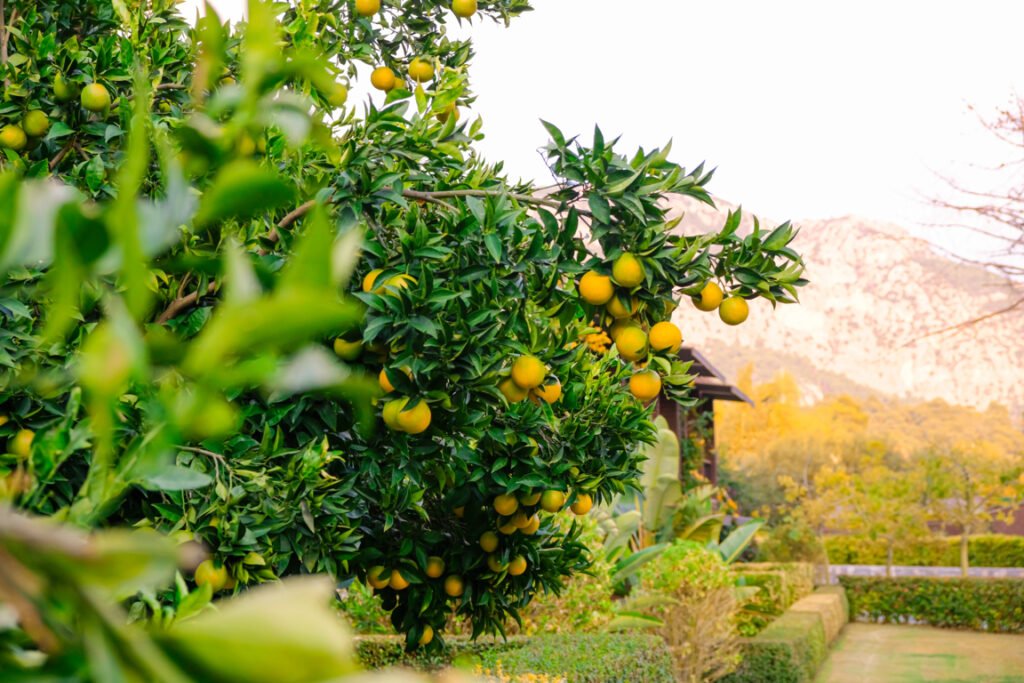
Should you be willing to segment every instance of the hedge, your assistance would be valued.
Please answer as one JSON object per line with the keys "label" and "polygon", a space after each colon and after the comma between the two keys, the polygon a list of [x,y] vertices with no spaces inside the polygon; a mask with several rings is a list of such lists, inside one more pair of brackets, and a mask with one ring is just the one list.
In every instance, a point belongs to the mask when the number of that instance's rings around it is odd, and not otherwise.
{"label": "hedge", "polygon": [[501,669],[506,675],[546,674],[564,679],[569,683],[616,683],[628,681],[649,681],[653,683],[674,683],[672,660],[666,645],[660,637],[643,633],[621,633],[545,635],[501,641],[487,640],[473,642],[460,639],[452,639],[443,653],[427,656],[404,653],[404,639],[392,637],[373,637],[357,639],[357,653],[364,667],[376,669],[399,665],[424,670],[435,670],[456,662],[491,672]]}
{"label": "hedge", "polygon": [[[1024,567],[1024,537],[1006,535],[990,534],[969,537],[969,561],[972,566],[983,567]],[[960,566],[960,537],[928,537],[894,549],[894,564],[906,566]],[[883,541],[857,536],[829,536],[824,541],[830,563],[837,564],[886,565],[886,549]]]}
{"label": "hedge", "polygon": [[811,593],[814,586],[814,566],[808,563],[742,563],[732,565],[733,570],[739,574],[738,585],[759,587],[759,591],[748,604],[750,608],[742,610],[738,616],[737,628],[741,635],[753,637],[798,600]]}
{"label": "hedge", "polygon": [[839,580],[846,590],[850,603],[851,614],[858,620],[880,623],[909,623],[1003,633],[1024,633],[1024,579],[983,579],[903,577],[898,578],[858,577],[842,576]]}
{"label": "hedge", "polygon": [[842,588],[834,586],[822,588],[797,603],[754,638],[744,640],[742,647],[742,660],[737,670],[723,679],[724,683],[810,683],[826,657],[828,645],[838,634],[839,627],[848,619],[848,605]]}

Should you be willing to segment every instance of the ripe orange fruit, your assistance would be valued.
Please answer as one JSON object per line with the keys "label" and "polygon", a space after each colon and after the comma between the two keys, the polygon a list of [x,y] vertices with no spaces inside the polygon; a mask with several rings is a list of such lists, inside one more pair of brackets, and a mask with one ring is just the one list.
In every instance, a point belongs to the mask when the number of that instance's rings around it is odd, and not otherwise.
{"label": "ripe orange fruit", "polygon": [[613,264],[612,269],[612,277],[616,283],[629,289],[639,286],[645,280],[645,272],[642,264],[638,258],[629,252],[626,252],[619,256]]}
{"label": "ripe orange fruit", "polygon": [[417,435],[427,430],[431,424],[432,418],[432,411],[426,402],[421,400],[416,406],[410,409],[406,409],[399,412],[396,421],[398,426],[401,430],[413,435]]}
{"label": "ripe orange fruit", "polygon": [[442,123],[446,123],[452,115],[457,123],[461,116],[458,106],[453,103],[449,105],[442,110],[436,113],[435,115]]}
{"label": "ripe orange fruit", "polygon": [[487,560],[487,567],[494,573],[500,573],[507,568],[502,563],[500,558],[497,554],[493,553],[488,555]]}
{"label": "ripe orange fruit", "polygon": [[373,566],[367,573],[367,583],[372,587],[379,590],[389,586],[390,574],[384,566]]}
{"label": "ripe orange fruit", "polygon": [[498,386],[499,389],[509,403],[517,403],[526,399],[529,393],[529,391],[518,386],[510,376],[501,381]]}
{"label": "ripe orange fruit", "polygon": [[524,510],[520,510],[511,518],[511,523],[515,525],[517,529],[523,529],[530,525],[530,515],[529,517]]}
{"label": "ripe orange fruit", "polygon": [[564,505],[565,501],[565,495],[562,491],[549,490],[544,492],[541,498],[540,505],[542,509],[550,513],[556,513],[560,511]]}
{"label": "ripe orange fruit", "polygon": [[559,400],[562,394],[562,386],[556,379],[554,382],[540,386],[533,390],[533,395],[549,404],[552,404]]}
{"label": "ripe orange fruit", "polygon": [[379,275],[384,271],[380,269],[373,269],[363,278],[362,285],[362,291],[368,293],[372,291],[376,291],[374,288],[374,284]]}
{"label": "ripe orange fruit", "polygon": [[440,557],[432,556],[428,558],[425,570],[425,574],[430,578],[439,578],[444,574],[445,566],[445,561]]}
{"label": "ripe orange fruit", "polygon": [[[385,393],[390,393],[396,390],[388,378],[386,369],[382,369],[378,376],[378,384]],[[412,378],[411,371],[407,368],[404,367],[400,369],[411,379]]]}
{"label": "ripe orange fruit", "polygon": [[465,514],[465,506],[460,506],[453,509],[453,513],[455,514],[457,518],[463,518]]}
{"label": "ripe orange fruit", "polygon": [[619,336],[624,330],[632,328],[641,329],[639,324],[632,320],[625,319],[621,320],[617,320],[610,328],[608,333],[612,342],[617,341]]}
{"label": "ripe orange fruit", "polygon": [[527,390],[534,389],[542,384],[547,373],[547,369],[543,362],[531,355],[524,355],[517,358],[512,365],[511,376],[512,380],[521,388]]}
{"label": "ripe orange fruit", "polygon": [[419,645],[424,646],[429,644],[433,639],[434,633],[433,628],[429,625],[424,625],[422,634],[418,642]]}
{"label": "ripe orange fruit", "polygon": [[738,296],[732,296],[721,302],[719,309],[719,315],[722,321],[729,325],[737,325],[741,324],[748,318],[749,312],[749,307],[745,299]]}
{"label": "ripe orange fruit", "polygon": [[540,525],[540,519],[538,515],[535,514],[530,517],[528,525],[520,529],[520,532],[527,535],[532,535],[536,533],[539,529]]}
{"label": "ripe orange fruit", "polygon": [[347,361],[353,361],[359,358],[362,352],[363,344],[361,340],[349,341],[339,337],[334,340],[333,349],[337,356]]}
{"label": "ripe orange fruit", "polygon": [[652,327],[648,336],[650,345],[653,351],[658,352],[662,352],[666,351],[672,353],[678,352],[681,347],[682,341],[682,334],[679,328],[675,324],[666,321],[658,323]]}
{"label": "ripe orange fruit", "polygon": [[8,451],[13,454],[23,458],[29,457],[35,434],[32,430],[21,429],[8,440]]}
{"label": "ripe orange fruit", "polygon": [[606,311],[614,318],[618,320],[628,318],[637,310],[639,303],[635,296],[631,299],[628,305],[624,305],[620,297],[616,296],[610,300],[606,306]]}
{"label": "ripe orange fruit", "polygon": [[578,494],[576,500],[570,507],[573,512],[577,515],[585,515],[593,508],[593,498],[588,494]]}
{"label": "ripe orange fruit", "polygon": [[434,66],[429,60],[416,57],[410,63],[408,69],[409,76],[415,81],[420,83],[432,80],[434,77]]}
{"label": "ripe orange fruit", "polygon": [[606,304],[611,300],[614,295],[614,288],[610,277],[591,271],[583,275],[579,283],[578,287],[581,298],[589,304],[597,306],[601,306]]}
{"label": "ripe orange fruit", "polygon": [[650,370],[645,370],[634,374],[630,379],[629,384],[630,391],[636,398],[645,403],[655,398],[660,394],[662,386],[662,381],[658,373]]}
{"label": "ripe orange fruit", "polygon": [[478,8],[477,0],[453,0],[452,5],[452,10],[455,15],[461,18],[468,18],[474,15]]}
{"label": "ripe orange fruit", "polygon": [[411,284],[413,285],[417,284],[417,280],[408,274],[399,274],[388,279],[383,285],[383,289],[393,292],[399,290],[406,290]]}
{"label": "ripe orange fruit", "polygon": [[504,516],[511,516],[517,511],[519,504],[515,496],[511,494],[500,494],[493,499],[493,507],[498,514]]}
{"label": "ripe orange fruit", "polygon": [[522,505],[527,506],[531,506],[535,505],[540,501],[541,497],[541,492],[533,492],[535,493],[520,495],[519,501]]}
{"label": "ripe orange fruit", "polygon": [[508,573],[512,576],[519,576],[526,572],[528,565],[527,560],[521,556],[516,556],[508,563]]}
{"label": "ripe orange fruit", "polygon": [[208,559],[200,563],[195,570],[193,578],[197,586],[210,585],[213,593],[217,593],[225,587],[229,578],[227,568],[223,566],[216,566],[212,560]]}
{"label": "ripe orange fruit", "polygon": [[15,125],[5,125],[0,132],[0,147],[11,149],[17,151],[24,149],[27,143],[27,137],[23,129]]}
{"label": "ripe orange fruit", "polygon": [[699,296],[693,299],[695,307],[702,311],[708,312],[716,310],[723,300],[724,294],[720,286],[713,281],[709,281],[702,290]]}
{"label": "ripe orange fruit", "polygon": [[479,545],[485,552],[490,553],[494,552],[497,549],[499,542],[498,536],[492,531],[487,531],[482,534],[479,540]]}
{"label": "ripe orange fruit", "polygon": [[364,17],[371,16],[379,12],[381,5],[380,0],[356,0],[355,7],[357,14]]}
{"label": "ripe orange fruit", "polygon": [[388,585],[394,590],[399,591],[406,589],[409,585],[409,583],[402,575],[398,569],[394,569],[391,573]]}
{"label": "ripe orange fruit", "polygon": [[80,98],[82,107],[89,111],[96,112],[102,112],[108,109],[111,103],[111,99],[109,91],[102,84],[96,83],[92,83],[83,88]]}
{"label": "ripe orange fruit", "polygon": [[647,354],[648,340],[647,336],[640,327],[629,327],[620,332],[615,343],[621,357],[629,361],[637,361],[643,358]]}
{"label": "ripe orange fruit", "polygon": [[26,113],[22,125],[24,132],[31,137],[40,137],[45,136],[50,127],[50,121],[47,115],[43,111],[37,110],[33,110]]}
{"label": "ripe orange fruit", "polygon": [[398,421],[398,417],[408,403],[408,398],[404,398],[388,401],[384,406],[382,413],[382,417],[387,427],[393,431],[402,431]]}
{"label": "ripe orange fruit", "polygon": [[444,588],[446,594],[451,597],[458,597],[462,595],[464,591],[464,586],[462,578],[457,575],[450,575],[445,579]]}
{"label": "ripe orange fruit", "polygon": [[371,74],[371,83],[373,87],[379,90],[387,92],[395,88],[397,81],[395,74],[391,69],[385,66],[382,66],[375,69]]}
{"label": "ripe orange fruit", "polygon": [[516,533],[520,529],[512,520],[503,525],[498,528],[499,532],[504,535],[511,535]]}

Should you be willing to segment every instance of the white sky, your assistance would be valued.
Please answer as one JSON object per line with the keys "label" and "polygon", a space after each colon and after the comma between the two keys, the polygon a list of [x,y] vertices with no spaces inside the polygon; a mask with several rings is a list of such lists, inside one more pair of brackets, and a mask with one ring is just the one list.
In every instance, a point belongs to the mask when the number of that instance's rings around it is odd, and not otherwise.
{"label": "white sky", "polygon": [[[855,2],[796,0],[534,0],[535,10],[506,28],[477,21],[470,28],[478,54],[471,73],[479,98],[473,110],[485,120],[483,152],[492,160],[503,159],[510,174],[544,180],[546,172],[535,150],[547,141],[538,119],[553,121],[565,132],[589,135],[597,122],[609,138],[623,133],[623,151],[675,141],[673,158],[689,168],[702,159],[719,168],[711,192],[773,219],[859,215],[896,222],[909,227],[936,219],[920,199],[942,191],[936,172],[982,179],[966,165],[998,161],[1000,151],[967,108],[970,103],[986,114],[1024,90],[1024,0],[859,0]],[[214,0],[223,16],[240,16],[244,0]],[[940,239],[944,244],[977,250],[970,237]]]}

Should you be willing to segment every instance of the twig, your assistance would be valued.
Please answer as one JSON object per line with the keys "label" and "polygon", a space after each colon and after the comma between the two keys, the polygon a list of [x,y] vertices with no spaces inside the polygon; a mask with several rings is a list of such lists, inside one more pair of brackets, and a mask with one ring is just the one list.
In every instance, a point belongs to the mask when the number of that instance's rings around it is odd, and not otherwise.
{"label": "twig", "polygon": [[985,321],[1011,312],[1019,308],[1024,307],[1024,296],[1009,305],[995,311],[926,333],[903,344],[900,348],[905,348],[912,345],[921,340],[934,336],[953,332],[968,327],[972,327]]}
{"label": "twig", "polygon": [[217,285],[216,281],[211,281],[204,292],[197,290],[185,296],[179,297],[172,301],[156,320],[158,324],[165,323],[176,316],[184,310],[194,305],[200,297],[211,293],[216,289]]}
{"label": "twig", "polygon": [[[8,62],[8,43],[9,33],[7,30],[7,21],[5,7],[5,0],[0,0],[0,67],[3,67],[5,72],[4,81],[5,88],[9,87],[10,83],[6,73],[6,66]],[[12,24],[17,13],[16,8],[11,15]]]}
{"label": "twig", "polygon": [[71,138],[64,146],[51,160],[49,163],[49,170],[52,171],[60,164],[67,155],[75,146],[75,139]]}

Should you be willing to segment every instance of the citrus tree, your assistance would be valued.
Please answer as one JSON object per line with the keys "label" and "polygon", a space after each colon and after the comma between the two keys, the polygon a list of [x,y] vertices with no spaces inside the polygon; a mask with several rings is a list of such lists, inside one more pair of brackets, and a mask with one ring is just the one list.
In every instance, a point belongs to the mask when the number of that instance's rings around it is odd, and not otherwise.
{"label": "citrus tree", "polygon": [[[190,577],[206,595],[302,572],[364,580],[376,589],[411,647],[431,643],[453,609],[472,618],[475,632],[496,631],[537,593],[560,590],[563,579],[589,565],[573,516],[623,491],[640,474],[640,444],[654,440],[650,403],[662,393],[687,404],[691,379],[676,354],[683,339],[672,313],[686,299],[733,325],[746,319],[751,298],[791,303],[804,280],[790,225],[740,236],[738,212],[716,233],[686,237],[666,215],[663,199],[674,192],[707,202],[710,173],[671,162],[668,147],[624,156],[597,128],[587,144],[549,124],[546,154],[558,186],[546,192],[510,181],[474,151],[482,126],[471,114],[470,44],[447,33],[453,22],[508,21],[531,8],[525,0],[251,2],[246,25],[223,26],[211,9],[193,30],[176,13],[173,0],[40,2],[5,10],[1,144],[4,148],[0,230],[4,332],[0,347],[4,492],[17,506],[81,526],[146,525],[204,545],[213,556]],[[141,599],[132,613],[153,619],[184,599],[180,590]],[[359,107],[347,105],[348,86],[365,79],[378,92]]]}

